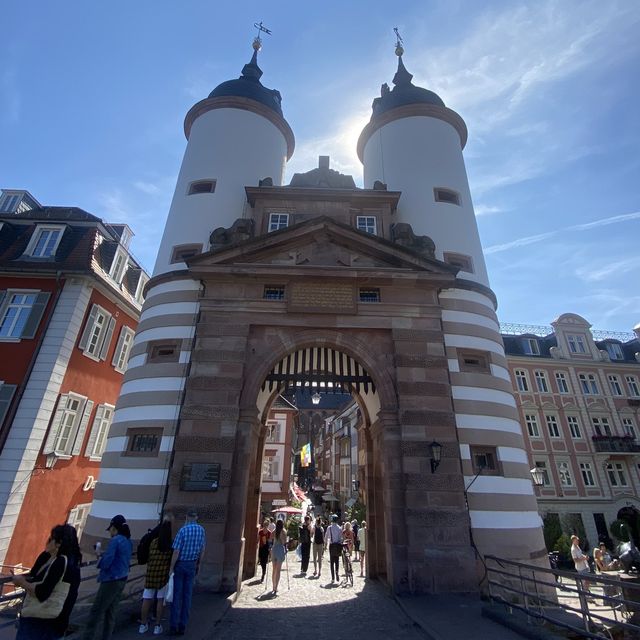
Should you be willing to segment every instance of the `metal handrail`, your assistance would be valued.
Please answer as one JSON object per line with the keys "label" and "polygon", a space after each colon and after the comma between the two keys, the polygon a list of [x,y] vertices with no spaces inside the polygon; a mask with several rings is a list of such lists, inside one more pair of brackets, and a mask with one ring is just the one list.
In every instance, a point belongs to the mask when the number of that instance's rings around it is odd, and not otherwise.
{"label": "metal handrail", "polygon": [[[547,623],[579,633],[581,637],[599,639],[611,637],[608,630],[613,626],[635,632],[640,632],[640,625],[636,623],[636,613],[640,618],[640,583],[633,583],[599,574],[582,574],[532,565],[493,556],[485,556],[490,600],[526,614],[527,622],[537,621],[542,624]],[[563,602],[568,597],[577,598],[577,603]],[[602,602],[603,609],[595,609],[595,600]],[[602,588],[602,593],[594,593],[593,584]],[[625,621],[624,614],[632,615],[631,619]],[[571,620],[571,616],[577,616],[578,622]]]}

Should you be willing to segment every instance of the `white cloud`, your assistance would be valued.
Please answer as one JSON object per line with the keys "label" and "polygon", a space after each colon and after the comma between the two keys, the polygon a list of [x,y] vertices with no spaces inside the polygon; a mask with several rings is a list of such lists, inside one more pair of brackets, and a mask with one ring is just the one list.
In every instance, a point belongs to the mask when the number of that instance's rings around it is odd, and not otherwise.
{"label": "white cloud", "polygon": [[134,187],[148,195],[157,195],[161,193],[160,188],[155,184],[149,182],[141,181],[134,182]]}
{"label": "white cloud", "polygon": [[476,216],[483,216],[490,215],[503,212],[505,210],[500,207],[490,205],[486,205],[482,203],[474,205],[474,209]]}
{"label": "white cloud", "polygon": [[597,266],[592,263],[578,267],[575,272],[576,276],[587,282],[598,282],[612,278],[613,276],[618,277],[624,274],[635,272],[640,268],[640,256],[636,256],[612,262],[606,259],[601,266]]}

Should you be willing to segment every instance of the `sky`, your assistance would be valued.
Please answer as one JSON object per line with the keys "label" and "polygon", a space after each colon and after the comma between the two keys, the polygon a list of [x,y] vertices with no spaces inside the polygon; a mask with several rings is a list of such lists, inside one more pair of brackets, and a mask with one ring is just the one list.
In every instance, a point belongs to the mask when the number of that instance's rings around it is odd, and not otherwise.
{"label": "sky", "polygon": [[451,0],[364,1],[309,3],[296,1],[224,3],[204,0],[111,0],[103,3],[2,0],[4,35],[0,42],[0,188],[28,189],[43,205],[78,206],[110,222],[127,222],[136,234],[131,249],[148,271],[152,269],[185,147],[183,120],[190,107],[223,81],[237,77],[252,53],[253,23],[262,21],[273,33],[264,37],[259,60],[264,85],[282,92],[284,114],[296,136],[296,149],[286,175],[316,168],[318,155],[330,155],[332,168],[351,175],[362,187],[362,167],[356,155],[356,142],[384,82],[391,83],[396,66],[394,26],[404,38],[404,61],[416,84],[432,90],[464,118],[470,133],[464,155],[491,284],[498,298],[500,322],[546,325],[566,311],[582,315],[597,329],[629,332],[640,320],[639,272],[640,202],[640,3],[632,1],[540,0],[536,2]]}

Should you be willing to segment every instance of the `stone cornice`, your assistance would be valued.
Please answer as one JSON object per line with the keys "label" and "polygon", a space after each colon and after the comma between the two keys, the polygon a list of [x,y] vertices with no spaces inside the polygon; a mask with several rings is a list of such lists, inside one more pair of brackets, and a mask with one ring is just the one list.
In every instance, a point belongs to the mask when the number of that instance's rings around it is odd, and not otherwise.
{"label": "stone cornice", "polygon": [[461,289],[478,292],[488,297],[492,302],[494,306],[494,310],[497,310],[498,305],[495,293],[488,287],[480,283],[461,278],[457,278],[453,287],[453,289]]}
{"label": "stone cornice", "polygon": [[461,148],[465,147],[468,135],[466,124],[459,114],[449,108],[436,105],[426,104],[411,104],[398,107],[384,112],[378,116],[373,118],[364,128],[358,140],[357,147],[358,158],[363,162],[364,147],[372,135],[379,129],[389,123],[400,119],[419,116],[428,117],[439,119],[453,126],[460,136]]}
{"label": "stone cornice", "polygon": [[243,110],[252,112],[265,118],[274,124],[282,133],[285,138],[287,145],[287,161],[293,154],[295,146],[295,138],[292,129],[284,118],[274,111],[257,101],[243,97],[228,96],[224,97],[207,98],[197,103],[190,109],[185,118],[184,127],[185,137],[189,139],[191,128],[194,122],[197,118],[205,113],[213,110],[226,108]]}
{"label": "stone cornice", "polygon": [[355,190],[349,189],[312,188],[294,187],[252,187],[246,186],[245,190],[249,204],[253,207],[258,199],[271,200],[311,200],[334,201],[348,201],[355,206],[366,206],[370,207],[388,204],[392,212],[396,209],[401,195],[400,191],[390,191],[367,189],[359,189]]}

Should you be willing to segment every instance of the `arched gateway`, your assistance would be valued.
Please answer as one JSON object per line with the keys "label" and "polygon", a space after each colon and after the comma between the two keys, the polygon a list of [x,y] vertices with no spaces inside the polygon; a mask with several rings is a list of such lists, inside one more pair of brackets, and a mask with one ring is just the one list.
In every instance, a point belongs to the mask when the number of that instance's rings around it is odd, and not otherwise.
{"label": "arched gateway", "polygon": [[[209,540],[199,580],[215,590],[233,590],[254,565],[265,416],[277,389],[300,376],[337,376],[352,389],[364,417],[365,495],[373,539],[367,554],[372,574],[386,579],[395,592],[470,591],[478,587],[476,550],[528,562],[546,554],[495,310],[495,297],[489,287],[462,157],[466,133],[464,122],[433,93],[415,86],[400,59],[393,90],[384,89],[357,146],[365,167],[365,189],[357,189],[352,178],[329,169],[329,159],[321,156],[319,167],[282,185],[283,164],[293,151],[293,135],[282,115],[279,93],[263,87],[255,53],[240,79],[224,83],[188,113],[184,127],[189,141],[110,433],[84,543],[101,534],[113,514],[124,513],[138,538],[167,507],[180,514],[195,505]],[[442,462],[433,473],[430,442],[442,444]],[[481,461],[491,468],[475,479]],[[306,353],[317,353],[318,361],[306,362]]]}

